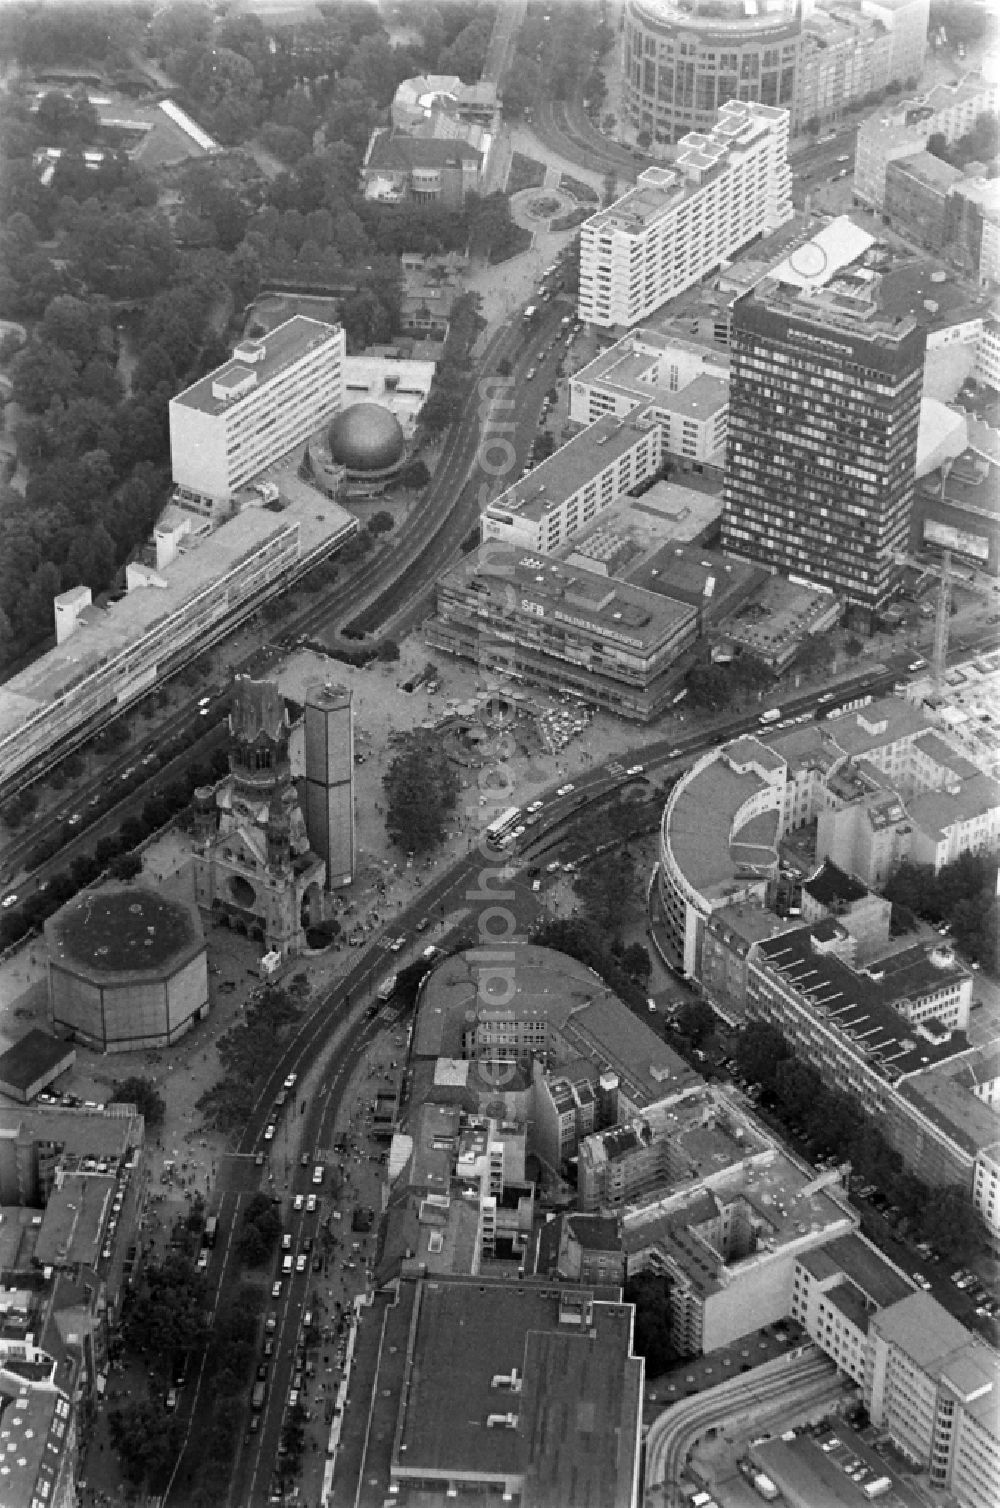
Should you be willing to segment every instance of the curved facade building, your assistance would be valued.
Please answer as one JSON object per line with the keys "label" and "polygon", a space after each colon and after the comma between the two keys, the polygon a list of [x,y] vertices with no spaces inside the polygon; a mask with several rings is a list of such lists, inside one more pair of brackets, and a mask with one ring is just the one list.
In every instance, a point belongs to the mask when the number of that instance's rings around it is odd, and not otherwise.
{"label": "curved facade building", "polygon": [[782,756],[749,734],[709,752],[674,787],[661,820],[660,853],[656,877],[662,922],[661,940],[667,944],[671,963],[687,976],[700,976],[702,933],[712,911],[747,899],[764,903],[768,881],[777,875],[779,838],[783,835],[787,765]]}
{"label": "curved facade building", "polygon": [[625,108],[634,127],[647,130],[655,141],[670,145],[690,131],[711,131],[719,108],[731,99],[788,108],[793,134],[798,129],[797,88],[803,38],[800,0],[764,0],[761,5],[746,0],[626,0],[624,30],[623,75]]}

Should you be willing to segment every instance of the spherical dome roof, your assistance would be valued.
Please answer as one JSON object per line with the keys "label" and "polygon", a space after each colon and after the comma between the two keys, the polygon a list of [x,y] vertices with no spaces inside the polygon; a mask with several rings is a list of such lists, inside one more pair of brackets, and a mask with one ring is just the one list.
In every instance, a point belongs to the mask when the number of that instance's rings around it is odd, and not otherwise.
{"label": "spherical dome roof", "polygon": [[405,439],[400,424],[390,410],[375,402],[359,402],[345,409],[332,422],[329,432],[330,451],[334,460],[355,472],[378,472],[394,466],[402,457],[405,447]]}

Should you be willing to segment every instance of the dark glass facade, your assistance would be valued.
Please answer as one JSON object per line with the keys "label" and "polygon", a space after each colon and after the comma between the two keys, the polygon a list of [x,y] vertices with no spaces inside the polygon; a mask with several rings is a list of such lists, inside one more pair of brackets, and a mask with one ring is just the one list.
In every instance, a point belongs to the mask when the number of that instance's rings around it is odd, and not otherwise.
{"label": "dark glass facade", "polygon": [[878,610],[890,596],[897,569],[894,556],[906,548],[914,490],[925,334],[912,323],[875,317],[855,320],[816,296],[807,301],[783,294],[773,298],[757,289],[736,302],[732,319],[729,423],[722,547],[734,555],[826,585],[856,609]]}

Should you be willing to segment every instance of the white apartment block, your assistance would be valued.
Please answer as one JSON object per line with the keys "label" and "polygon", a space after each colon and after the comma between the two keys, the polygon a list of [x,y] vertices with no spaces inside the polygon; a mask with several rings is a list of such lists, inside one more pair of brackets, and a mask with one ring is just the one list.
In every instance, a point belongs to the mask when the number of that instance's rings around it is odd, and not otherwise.
{"label": "white apartment block", "polygon": [[624,419],[637,403],[649,403],[649,412],[664,431],[664,449],[694,463],[724,465],[729,399],[729,357],[713,347],[672,334],[649,329],[632,331],[576,373],[570,383],[570,419],[588,425],[607,413]]}
{"label": "white apartment block", "polygon": [[886,171],[889,162],[923,151],[931,135],[942,134],[950,145],[969,132],[980,113],[995,113],[1000,102],[1000,85],[970,76],[953,85],[939,84],[922,97],[899,102],[889,112],[884,109],[864,122],[857,133],[853,185],[854,195],[880,211],[884,207]]}
{"label": "white apartment block", "polygon": [[608,414],[595,422],[490,503],[480,517],[482,542],[496,540],[543,554],[552,552],[626,492],[656,474],[663,460],[663,431],[647,411],[635,407],[629,417],[620,420]]}
{"label": "white apartment block", "polygon": [[975,373],[976,379],[1000,391],[1000,320],[994,316],[984,321],[983,329],[977,347]]}
{"label": "white apartment block", "polygon": [[873,1425],[889,1434],[898,1450],[928,1473],[932,1490],[949,1495],[958,1508],[994,1508],[1000,1497],[1000,1358],[994,1349],[971,1334],[929,1295],[920,1291],[872,1316],[869,1333],[869,1357],[864,1387],[866,1404]]}
{"label": "white apartment block", "polygon": [[646,168],[633,189],[586,221],[581,228],[579,318],[602,327],[634,325],[734,255],[756,237],[770,233],[792,218],[791,173],[788,163],[789,114],[786,110],[751,102],[730,101],[719,109],[715,127],[707,134],[692,132],[680,139],[674,166]]}
{"label": "white apartment block", "polygon": [[346,347],[344,330],[297,314],[260,339],[247,339],[235,348],[233,358],[173,398],[168,406],[173,480],[181,496],[215,516],[226,512],[235,493],[331,420],[343,405]]}
{"label": "white apartment block", "polygon": [[974,1207],[994,1240],[1000,1237],[1000,1141],[994,1146],[979,1151],[974,1169],[972,1199]]}

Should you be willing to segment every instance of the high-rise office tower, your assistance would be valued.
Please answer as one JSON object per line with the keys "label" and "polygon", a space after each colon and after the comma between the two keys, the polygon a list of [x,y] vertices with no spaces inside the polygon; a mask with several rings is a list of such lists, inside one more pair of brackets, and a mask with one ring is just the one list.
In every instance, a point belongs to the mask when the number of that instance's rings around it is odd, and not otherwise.
{"label": "high-rise office tower", "polygon": [[333,889],[350,883],[354,877],[355,849],[353,715],[352,692],[344,687],[327,683],[311,686],[307,692],[305,706],[305,817],[311,848],[326,860],[326,888]]}
{"label": "high-rise office tower", "polygon": [[[870,613],[881,608],[891,593],[898,552],[906,549],[914,489],[925,336],[914,320],[880,313],[876,281],[851,275],[822,286],[805,276],[797,283],[770,277],[736,302],[732,317],[730,404],[722,540],[726,552],[830,588],[852,608]],[[817,248],[806,245],[797,253],[804,269]]]}

